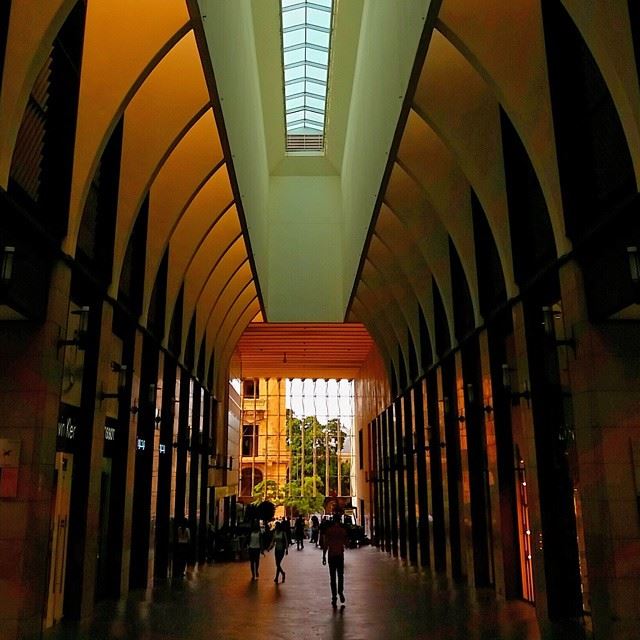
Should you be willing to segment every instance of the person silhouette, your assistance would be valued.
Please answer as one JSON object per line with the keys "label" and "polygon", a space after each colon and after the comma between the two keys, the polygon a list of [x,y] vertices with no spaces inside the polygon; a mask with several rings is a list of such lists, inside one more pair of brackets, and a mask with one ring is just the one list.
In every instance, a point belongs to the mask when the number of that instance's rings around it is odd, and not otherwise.
{"label": "person silhouette", "polygon": [[286,578],[286,574],[281,565],[284,555],[288,554],[288,546],[289,546],[285,530],[283,524],[280,522],[276,522],[275,529],[272,541],[271,548],[275,548],[274,557],[275,555],[276,569],[276,573],[274,581],[277,585],[280,573],[282,576],[282,582],[284,583]]}
{"label": "person silhouette", "polygon": [[304,537],[305,525],[304,520],[302,516],[298,516],[295,522],[294,529],[294,535],[296,542],[297,546],[297,550],[304,549]]}
{"label": "person silhouette", "polygon": [[348,543],[348,534],[346,529],[342,525],[340,521],[340,514],[336,513],[333,517],[331,524],[325,530],[322,540],[323,556],[322,561],[323,565],[327,565],[327,558],[329,563],[330,585],[332,597],[331,603],[334,608],[337,606],[337,597],[340,598],[341,603],[345,603],[344,588],[344,551],[345,547]]}
{"label": "person silhouette", "polygon": [[252,523],[252,527],[249,536],[248,548],[250,564],[251,568],[252,580],[259,578],[259,570],[260,556],[263,551],[263,538],[258,521],[254,520]]}

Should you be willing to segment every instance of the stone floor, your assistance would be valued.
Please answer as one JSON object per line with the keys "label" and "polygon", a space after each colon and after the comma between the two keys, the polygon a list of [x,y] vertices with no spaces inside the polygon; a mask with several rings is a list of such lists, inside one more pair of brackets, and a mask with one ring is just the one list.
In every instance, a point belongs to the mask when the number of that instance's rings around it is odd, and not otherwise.
{"label": "stone floor", "polygon": [[576,631],[551,629],[541,632],[535,620],[532,607],[522,602],[497,603],[491,594],[461,588],[455,589],[370,547],[347,551],[345,555],[345,607],[331,608],[327,567],[321,565],[321,551],[308,545],[300,552],[293,547],[283,561],[287,583],[274,585],[274,560],[272,552],[262,558],[259,579],[252,582],[248,562],[237,562],[192,568],[184,580],[146,592],[134,593],[121,602],[103,602],[97,608],[95,619],[84,625],[62,624],[44,633],[44,640],[170,640],[186,638],[197,640],[268,640],[386,640],[403,639],[456,640],[570,640],[581,637]]}

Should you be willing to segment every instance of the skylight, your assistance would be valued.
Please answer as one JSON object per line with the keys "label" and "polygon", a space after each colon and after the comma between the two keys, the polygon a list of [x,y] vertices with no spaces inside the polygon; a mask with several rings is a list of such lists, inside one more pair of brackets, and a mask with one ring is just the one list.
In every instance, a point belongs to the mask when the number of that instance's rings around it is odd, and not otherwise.
{"label": "skylight", "polygon": [[324,145],[329,60],[333,4],[333,0],[281,0],[282,34],[286,135],[286,151],[323,151]]}

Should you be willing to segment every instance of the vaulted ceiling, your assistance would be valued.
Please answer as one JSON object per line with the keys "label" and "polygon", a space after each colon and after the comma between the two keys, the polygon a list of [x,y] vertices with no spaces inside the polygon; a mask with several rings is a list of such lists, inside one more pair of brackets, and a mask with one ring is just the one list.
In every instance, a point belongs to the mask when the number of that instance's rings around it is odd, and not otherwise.
{"label": "vaulted ceiling", "polygon": [[[295,157],[285,154],[279,0],[103,0],[87,3],[67,232],[62,249],[74,258],[91,188],[104,152],[116,132],[121,132],[121,157],[110,295],[117,298],[134,228],[143,210],[147,218],[142,324],[148,323],[154,288],[166,272],[165,337],[177,316],[182,354],[192,336],[196,358],[203,352],[207,367],[213,367],[219,392],[239,338],[250,323],[281,322],[295,331],[297,323],[362,323],[375,341],[376,348],[397,375],[417,365],[420,374],[434,352],[438,308],[452,343],[455,339],[454,297],[464,288],[473,327],[482,323],[475,221],[482,217],[496,252],[496,279],[503,281],[506,298],[517,294],[510,226],[504,155],[505,126],[520,143],[544,198],[553,254],[562,255],[571,248],[565,231],[546,56],[543,8],[550,3],[534,0],[336,0],[325,155]],[[32,92],[47,72],[52,43],[76,4],[75,0],[12,2],[11,21],[22,28],[9,30],[5,59],[13,73],[4,75],[0,99],[0,186],[7,189],[14,152]],[[634,69],[623,62],[634,58],[627,2],[606,0],[560,0],[552,6],[561,8],[593,57],[610,92],[640,181],[640,91]],[[288,352],[283,332],[277,352]]]}

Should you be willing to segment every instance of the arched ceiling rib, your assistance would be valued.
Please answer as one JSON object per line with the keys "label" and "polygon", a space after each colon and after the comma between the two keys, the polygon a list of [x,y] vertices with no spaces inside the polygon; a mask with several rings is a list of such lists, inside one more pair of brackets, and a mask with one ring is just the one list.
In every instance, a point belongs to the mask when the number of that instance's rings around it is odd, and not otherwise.
{"label": "arched ceiling rib", "polygon": [[[164,56],[189,29],[189,15],[186,3],[177,0],[163,3],[162,8],[153,0],[143,0],[133,3],[126,0],[106,0],[102,2],[92,2],[87,5],[76,136],[70,206],[69,232],[65,244],[65,251],[75,254],[75,244],[88,189],[99,159],[116,124],[142,84]],[[140,23],[145,25],[145,37],[141,39],[139,31]],[[155,20],[148,20],[151,14]]]}
{"label": "arched ceiling rib", "polygon": [[[123,121],[111,291],[112,298],[118,295],[120,275],[136,220],[146,196],[149,200],[141,323],[146,324],[154,286],[163,258],[168,253],[167,284],[156,291],[166,295],[165,337],[167,341],[178,293],[184,286],[182,334],[179,341],[185,349],[187,333],[194,313],[199,330],[194,352],[199,356],[206,331],[207,361],[230,346],[228,337],[262,314],[262,303],[254,276],[242,208],[236,199],[237,190],[230,154],[225,157],[226,139],[201,20],[195,0],[104,0],[86,3],[86,22],[80,71],[77,121],[70,192],[68,233],[62,250],[74,256],[86,198],[105,149],[118,122]],[[28,25],[21,43],[13,37],[20,30],[12,29],[6,57],[14,69],[24,67],[24,74],[10,74],[0,93],[0,157],[11,159],[15,138],[34,79],[44,63],[62,23],[76,2],[51,0],[46,7],[36,0],[25,0],[12,5],[11,18]],[[0,179],[6,187],[8,167],[0,166]],[[26,78],[25,87],[15,78]]]}
{"label": "arched ceiling rib", "polygon": [[415,342],[419,337],[417,306],[417,299],[402,270],[399,266],[393,254],[379,236],[374,235],[371,242],[370,259],[376,267],[385,283],[385,287],[392,297],[402,315],[403,321],[402,326],[408,327],[412,334]]}
{"label": "arched ceiling rib", "polygon": [[512,121],[531,159],[545,196],[555,235],[557,251],[559,255],[567,251],[569,245],[564,233],[560,187],[557,166],[541,11],[539,0],[526,0],[510,3],[503,0],[491,0],[487,3],[480,0],[445,0],[439,16],[438,29],[450,40],[475,68]]}
{"label": "arched ceiling rib", "polygon": [[[150,190],[149,201],[149,219],[151,223],[148,230],[146,265],[145,273],[151,281],[155,280],[156,274],[165,251],[171,234],[181,216],[190,203],[220,166],[224,160],[213,112],[209,109],[189,130],[170,154],[157,175]],[[142,318],[146,318],[151,292],[147,287],[145,294]]]}
{"label": "arched ceiling rib", "polygon": [[[413,240],[413,236],[390,208],[383,204],[380,211],[376,227],[382,241],[388,245],[398,261],[400,267],[405,274],[418,303],[422,309],[429,332],[430,338],[435,335],[435,328],[433,322],[433,304],[431,286],[432,275],[418,247]],[[435,344],[431,344],[432,352],[435,352]]]}
{"label": "arched ceiling rib", "polygon": [[[193,33],[189,32],[163,58],[139,89],[125,111],[116,235],[117,240],[114,251],[114,284],[118,284],[121,265],[127,240],[151,181],[168,154],[199,118],[210,101],[206,84],[203,77]],[[181,78],[180,91],[176,91],[175,83],[177,77]]]}
{"label": "arched ceiling rib", "polygon": [[224,164],[208,181],[183,213],[171,235],[169,246],[169,268],[170,276],[167,286],[167,307],[171,313],[174,306],[188,266],[195,252],[210,229],[216,226],[219,216],[224,217],[228,214],[232,216],[237,214],[236,208],[232,207],[233,197],[226,168]]}
{"label": "arched ceiling rib", "polygon": [[[50,0],[46,3],[38,2],[14,2],[11,7],[9,31],[5,51],[5,59],[11,61],[12,74],[3,73],[0,91],[0,186],[6,189],[8,185],[10,167],[17,136],[29,97],[35,81],[49,55],[54,40],[64,22],[75,5],[76,0]],[[21,28],[11,28],[18,24]]]}
{"label": "arched ceiling rib", "polygon": [[[353,291],[350,318],[366,312],[367,321],[376,325],[371,334],[384,335],[385,346],[393,360],[398,347],[407,354],[407,338],[395,324],[415,312],[414,297],[424,312],[431,339],[435,337],[431,273],[440,290],[451,335],[454,325],[449,238],[458,252],[472,297],[477,323],[481,322],[479,307],[471,197],[472,188],[487,217],[502,264],[509,297],[518,294],[514,280],[499,106],[514,123],[532,160],[549,206],[557,245],[561,253],[569,246],[564,233],[539,1],[531,0],[515,3],[504,0],[444,0],[421,68],[416,70],[416,88],[405,121],[400,124],[398,151],[390,161],[380,209],[369,231],[369,239]],[[414,295],[394,294],[402,313],[379,290],[382,281],[397,281],[397,268],[407,275],[403,281]],[[389,247],[395,266],[381,255],[380,242]],[[380,269],[380,279],[374,279],[369,260]],[[411,328],[408,318],[402,324]]]}

